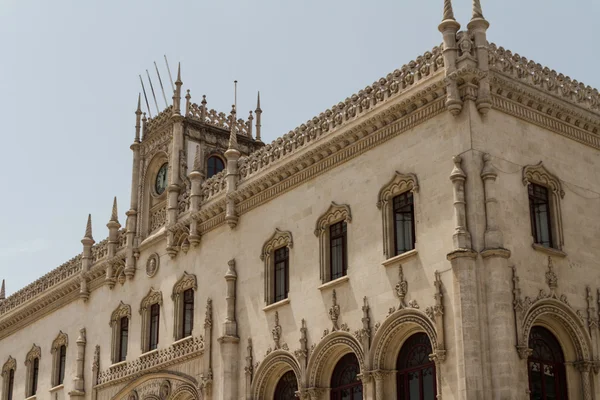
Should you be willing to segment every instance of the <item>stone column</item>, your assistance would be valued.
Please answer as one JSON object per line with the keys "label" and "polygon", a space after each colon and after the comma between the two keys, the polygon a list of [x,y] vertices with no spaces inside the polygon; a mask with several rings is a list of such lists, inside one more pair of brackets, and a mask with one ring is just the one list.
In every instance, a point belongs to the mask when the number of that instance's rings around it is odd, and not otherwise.
{"label": "stone column", "polygon": [[235,309],[236,297],[236,286],[237,274],[235,270],[235,260],[228,261],[228,270],[225,277],[227,283],[226,296],[226,319],[223,327],[224,335],[218,339],[221,346],[222,365],[221,384],[223,392],[223,400],[238,400],[238,384],[239,358],[238,349],[240,340],[237,333],[237,326]]}
{"label": "stone column", "polygon": [[203,372],[201,378],[201,388],[203,395],[203,399],[208,400],[212,399],[212,384],[213,380],[212,363],[212,302],[211,298],[207,298],[206,311],[204,326],[205,349],[203,359]]}
{"label": "stone column", "polygon": [[576,366],[579,371],[581,375],[582,388],[583,400],[593,400],[592,394],[592,390],[590,376],[592,372],[592,362],[588,361],[581,361],[576,364]]}
{"label": "stone column", "polygon": [[[190,210],[193,215],[196,212],[200,209],[202,185],[204,178],[203,166],[204,164],[200,145],[197,145],[194,160],[193,169],[189,176],[191,182],[190,199]],[[199,245],[201,236],[199,231],[198,222],[196,219],[192,218],[190,225],[190,234],[188,238],[189,242],[195,247]]]}
{"label": "stone column", "polygon": [[76,398],[85,398],[84,373],[85,347],[86,347],[86,332],[85,328],[80,329],[80,334],[76,341],[77,348],[76,369],[76,374],[73,379],[73,384],[74,390],[68,393],[71,399]]}
{"label": "stone column", "polygon": [[[118,231],[121,227],[118,219],[117,198],[115,197],[113,203],[110,221],[106,224],[109,230],[108,253],[108,259],[112,259],[116,255],[118,243]],[[105,278],[105,282],[111,289],[114,287],[116,280],[113,276],[113,266],[111,262],[109,262],[106,271]]]}
{"label": "stone column", "polygon": [[239,177],[238,166],[238,161],[241,155],[240,151],[238,150],[236,126],[236,111],[235,106],[232,109],[230,119],[230,130],[231,128],[228,149],[225,153],[225,156],[227,160],[227,173],[226,177],[227,187],[227,200],[225,220],[232,229],[236,227],[239,219],[236,213],[235,206],[235,199],[232,197],[236,189]]}
{"label": "stone column", "polygon": [[[141,163],[140,154],[140,133],[142,118],[141,104],[138,96],[138,103],[136,113],[135,138],[133,143],[130,147],[133,153],[132,177],[131,190],[130,208],[126,213],[126,261],[124,271],[127,278],[131,279],[135,276],[136,259],[134,254],[135,240],[137,229],[137,216],[139,204],[139,194],[141,185],[140,178]],[[143,121],[145,127],[146,118],[144,114]]]}
{"label": "stone column", "polygon": [[452,7],[451,0],[444,0],[444,16],[442,21],[438,28],[443,35],[443,52],[447,91],[447,95],[446,106],[452,115],[458,116],[463,108],[463,103],[460,97],[456,80],[452,79],[451,76],[456,70],[456,61],[458,57],[458,50],[456,42],[456,35],[460,28],[460,24],[455,19]]}
{"label": "stone column", "polygon": [[478,97],[476,103],[477,108],[480,113],[484,115],[488,113],[492,106],[491,101],[489,77],[488,76],[489,69],[488,50],[488,45],[486,33],[490,25],[488,21],[483,16],[480,1],[476,0],[473,3],[473,16],[467,27],[474,36],[478,69],[483,73],[483,77],[479,80]]}

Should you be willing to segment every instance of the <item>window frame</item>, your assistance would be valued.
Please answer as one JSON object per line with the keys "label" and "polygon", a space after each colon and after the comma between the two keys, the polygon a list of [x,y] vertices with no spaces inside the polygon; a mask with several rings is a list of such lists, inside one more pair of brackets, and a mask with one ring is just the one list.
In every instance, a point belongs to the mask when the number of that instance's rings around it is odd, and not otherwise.
{"label": "window frame", "polygon": [[[545,186],[534,183],[530,183],[528,186],[529,208],[532,233],[534,243],[549,248],[554,248],[554,242],[552,232],[552,219],[549,189]],[[542,238],[543,234],[542,232],[538,233],[541,229],[542,231],[544,221],[547,226],[547,242]],[[543,222],[538,208],[542,205],[546,205],[545,217]],[[541,191],[543,191],[543,197],[542,195]]]}
{"label": "window frame", "polygon": [[4,364],[2,368],[2,395],[1,400],[13,400],[14,390],[14,381],[16,372],[17,364],[15,359],[10,355],[7,360]]}
{"label": "window frame", "polygon": [[62,367],[66,369],[66,352],[68,345],[68,335],[61,331],[59,333],[52,343],[51,349],[52,359],[51,382],[51,387],[56,387],[64,383],[64,371],[63,369],[62,381],[61,378],[61,352],[64,346],[65,354],[65,364],[62,365]]}
{"label": "window frame", "polygon": [[[412,173],[403,173],[396,171],[391,179],[380,190],[378,194],[376,206],[381,210],[382,219],[383,245],[383,253],[386,259],[390,259],[413,250],[417,250],[417,237],[418,231],[417,227],[418,215],[418,205],[419,183],[416,175]],[[413,249],[406,251],[402,253],[398,253],[396,247],[396,233],[394,205],[394,198],[408,192],[412,193],[412,211]]]}
{"label": "window frame", "polygon": [[[120,317],[118,324],[119,324],[118,331],[117,355],[116,362],[121,362],[126,361],[128,350],[129,331],[130,319],[127,315]],[[126,325],[125,323],[126,328],[124,328],[124,320],[126,320]]]}
{"label": "window frame", "polygon": [[[227,165],[225,160],[220,155],[216,154],[212,154],[207,157],[206,166],[206,178],[208,179],[225,170]],[[223,165],[223,169],[221,169],[221,171],[216,172],[210,176],[209,172],[210,164],[211,159],[219,160]]]}
{"label": "window frame", "polygon": [[141,300],[139,312],[142,320],[141,327],[141,338],[140,342],[142,354],[152,350],[150,344],[151,330],[150,332],[151,324],[151,309],[153,305],[158,305],[157,341],[156,345],[158,349],[160,334],[160,307],[162,306],[163,302],[162,292],[155,290],[151,286],[146,296]]}
{"label": "window frame", "polygon": [[[330,280],[335,280],[343,277],[347,275],[347,224],[344,220],[333,223],[329,227],[329,274]],[[336,265],[334,258],[334,254],[336,253],[338,248],[342,248],[339,252],[341,253],[341,271],[337,271]],[[335,232],[339,229],[339,233]]]}
{"label": "window frame", "polygon": [[330,226],[343,221],[346,225],[344,253],[345,261],[345,273],[342,277],[347,275],[349,268],[349,237],[349,225],[352,220],[350,206],[346,204],[339,204],[332,202],[327,211],[318,218],[314,233],[319,240],[320,276],[322,284],[332,281],[331,268],[331,238]]}
{"label": "window frame", "polygon": [[[561,202],[565,195],[561,182],[558,178],[547,170],[541,161],[537,164],[523,167],[523,183],[527,188],[526,195],[527,195],[530,217],[530,226],[532,238],[532,246],[536,249],[544,249],[557,250],[562,253],[564,242],[561,207]],[[545,246],[537,242],[536,238],[534,235],[533,216],[530,202],[529,187],[532,184],[546,188],[548,192],[548,202],[549,232],[551,239],[551,246]]]}
{"label": "window frame", "polygon": [[[194,296],[194,291],[191,287],[190,289],[186,289],[183,293],[183,312],[182,331],[181,336],[182,338],[186,337],[191,336],[193,331],[194,317],[194,309],[195,305]],[[189,332],[188,329],[188,321],[189,323]],[[191,304],[191,306],[188,310],[188,308]]]}
{"label": "window frame", "polygon": [[[551,331],[544,327],[536,325],[532,327],[529,337],[528,347],[533,350],[527,361],[527,368],[528,388],[532,396],[534,395],[532,386],[531,363],[537,363],[543,366],[551,366],[555,372],[555,378],[554,387],[559,398],[567,398],[568,390],[568,384],[565,364],[564,351],[557,337]],[[556,353],[552,355],[559,359],[557,360],[547,360],[540,358],[535,358],[532,344],[532,340],[542,341],[547,347],[555,347]],[[542,391],[541,395],[545,398],[547,385],[541,384]],[[542,383],[545,383],[543,374],[541,374]]]}
{"label": "window frame", "polygon": [[[29,352],[27,353],[25,361],[26,371],[26,381],[25,388],[26,398],[31,397],[36,395],[37,391],[37,381],[34,381],[34,377],[35,378],[39,379],[39,364],[41,357],[41,348],[34,344],[33,345]],[[35,371],[37,362],[37,371]],[[37,376],[34,375],[37,373]]]}
{"label": "window frame", "polygon": [[[194,329],[193,323],[195,320],[194,315],[196,308],[196,302],[197,280],[196,275],[188,273],[184,271],[183,275],[174,285],[171,297],[174,303],[174,327],[173,331],[174,335],[174,340],[179,340],[193,335]],[[189,335],[185,335],[184,328],[185,330],[185,308],[184,293],[188,290],[193,290],[192,322],[192,329]]]}
{"label": "window frame", "polygon": [[[415,235],[415,224],[414,201],[414,194],[410,191],[406,191],[396,195],[392,199],[392,208],[394,232],[394,257],[415,249],[416,240]],[[399,249],[399,236],[398,227],[399,229],[398,215],[404,215],[409,213],[410,217],[410,225],[411,240],[408,248]],[[397,200],[403,197],[410,199],[402,206],[397,208]],[[398,210],[405,207],[409,207],[409,212]],[[400,223],[402,225],[407,223],[407,219],[403,219]],[[406,243],[406,238],[402,241]]]}
{"label": "window frame", "polygon": [[289,284],[290,278],[290,269],[292,252],[290,251],[293,247],[293,237],[291,232],[287,231],[283,231],[276,228],[275,231],[267,241],[263,245],[260,256],[261,261],[264,263],[264,300],[266,306],[277,303],[275,293],[276,281],[275,266],[275,252],[283,248],[287,248],[287,268],[286,272],[287,286],[286,297],[278,301],[284,301],[289,298],[289,294],[290,288]]}
{"label": "window frame", "polygon": [[[121,322],[124,317],[128,318],[129,326],[131,323],[131,306],[120,301],[120,303],[114,311],[112,312],[109,324],[112,330],[112,338],[111,359],[112,365],[126,360],[126,354],[125,356],[125,360],[122,360],[121,347],[122,349],[121,336]],[[130,330],[128,325],[127,333],[128,332],[127,338],[129,341],[129,334]],[[129,346],[127,342],[127,351],[128,353]]]}
{"label": "window frame", "polygon": [[[274,270],[273,289],[274,296],[273,300],[275,303],[284,300],[288,297],[289,289],[289,248],[286,246],[284,246],[274,250]],[[282,294],[278,293],[279,283],[280,278],[284,281],[283,283],[284,293]],[[283,263],[283,268],[278,273],[278,266]],[[279,278],[282,273],[283,277]]]}
{"label": "window frame", "polygon": [[158,347],[160,337],[159,333],[160,325],[160,305],[157,303],[153,303],[155,304],[150,305],[149,316],[148,342],[148,351],[156,350]]}

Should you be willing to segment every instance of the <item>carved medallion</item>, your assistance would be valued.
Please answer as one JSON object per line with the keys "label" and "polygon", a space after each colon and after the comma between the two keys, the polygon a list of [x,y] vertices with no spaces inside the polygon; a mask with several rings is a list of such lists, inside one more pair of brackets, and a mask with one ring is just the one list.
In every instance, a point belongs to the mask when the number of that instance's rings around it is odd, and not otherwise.
{"label": "carved medallion", "polygon": [[161,383],[160,390],[160,396],[161,400],[166,400],[169,396],[171,392],[171,385],[169,380],[165,380]]}
{"label": "carved medallion", "polygon": [[146,265],[146,273],[148,277],[152,277],[157,273],[159,266],[159,261],[160,261],[159,257],[157,253],[153,253],[148,259]]}

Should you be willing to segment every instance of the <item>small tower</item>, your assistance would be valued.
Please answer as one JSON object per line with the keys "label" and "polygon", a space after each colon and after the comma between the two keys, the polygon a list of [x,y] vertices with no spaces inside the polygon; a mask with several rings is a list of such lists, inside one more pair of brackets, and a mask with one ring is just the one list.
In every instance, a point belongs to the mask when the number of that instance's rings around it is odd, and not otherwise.
{"label": "small tower", "polygon": [[477,65],[483,76],[479,81],[478,96],[476,101],[476,105],[479,112],[484,115],[488,113],[491,108],[491,102],[490,85],[488,75],[489,68],[488,51],[487,30],[491,24],[484,18],[481,5],[480,0],[473,0],[472,18],[467,26],[469,31],[473,33],[476,51]]}
{"label": "small tower", "polygon": [[[118,220],[117,199],[115,195],[113,202],[111,217],[107,225],[108,230],[109,228],[108,255],[109,260],[116,255],[118,244],[119,243],[118,232],[121,227],[121,225]],[[113,267],[110,262],[107,267],[106,272],[105,283],[112,289],[115,283],[115,279],[113,276]]]}
{"label": "small tower", "polygon": [[146,127],[146,115],[141,110],[141,96],[138,95],[137,109],[135,113],[136,117],[135,134],[134,142],[130,147],[133,153],[132,184],[131,186],[130,207],[126,214],[126,257],[124,273],[128,278],[132,279],[135,273],[135,266],[136,260],[135,255],[135,247],[134,243],[136,235],[139,202],[138,191],[138,187],[140,176],[141,163],[140,154],[140,129],[142,129],[142,140],[145,135]]}
{"label": "small tower", "polygon": [[444,50],[443,51],[447,82],[447,87],[448,95],[446,105],[451,114],[455,116],[459,115],[462,109],[463,105],[458,88],[457,82],[448,77],[457,70],[456,66],[458,55],[456,37],[461,25],[456,20],[454,16],[451,0],[444,0],[443,20],[440,24],[438,28],[443,35]]}
{"label": "small tower", "polygon": [[258,92],[257,99],[257,107],[255,111],[256,117],[256,141],[261,142],[261,120],[262,110],[260,106],[260,92]]}
{"label": "small tower", "polygon": [[91,215],[89,213],[84,236],[81,242],[83,246],[82,265],[82,269],[80,277],[80,292],[79,296],[86,302],[89,298],[89,292],[87,278],[88,280],[88,272],[92,264],[92,256],[91,249],[95,242],[92,235],[92,228]]}
{"label": "small tower", "polygon": [[5,281],[3,278],[2,283],[0,289],[0,301],[5,300],[6,296],[5,285]]}
{"label": "small tower", "polygon": [[[192,213],[196,212],[200,209],[201,195],[201,188],[204,178],[202,154],[200,145],[197,145],[196,148],[194,160],[193,169],[189,176],[191,182],[190,197],[190,209]],[[188,238],[189,242],[195,247],[200,243],[200,237],[197,220],[192,218],[190,225],[190,234]]]}
{"label": "small tower", "polygon": [[[236,189],[238,177],[238,161],[241,155],[238,147],[236,125],[236,112],[235,105],[233,105],[230,117],[231,122],[230,126],[231,128],[228,148],[225,154],[227,161],[226,167],[227,171],[226,179],[227,183],[227,194],[233,193]],[[236,227],[238,222],[238,217],[235,211],[235,201],[231,196],[227,196],[227,203],[225,220],[232,229]]]}

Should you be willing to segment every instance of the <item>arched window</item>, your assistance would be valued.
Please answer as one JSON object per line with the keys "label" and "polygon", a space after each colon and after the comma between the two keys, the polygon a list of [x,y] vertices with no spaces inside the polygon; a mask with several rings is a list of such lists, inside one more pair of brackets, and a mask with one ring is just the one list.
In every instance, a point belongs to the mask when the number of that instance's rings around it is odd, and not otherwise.
{"label": "arched window", "polygon": [[398,400],[434,400],[436,397],[436,383],[435,366],[434,362],[430,361],[429,356],[433,352],[430,340],[425,333],[418,333],[411,336],[403,345],[397,360],[397,396]]}
{"label": "arched window", "polygon": [[349,353],[341,358],[338,362],[334,370],[331,381],[331,400],[362,400],[363,396],[362,392],[362,383],[358,376],[360,372],[359,362],[353,353]]}
{"label": "arched window", "polygon": [[208,158],[207,167],[207,178],[209,178],[216,174],[220,172],[224,169],[224,163],[222,159],[220,157],[216,156],[212,156]]}
{"label": "arched window", "polygon": [[530,399],[541,400],[567,399],[566,382],[566,377],[563,352],[557,339],[551,332],[542,327],[534,326],[531,331],[529,338],[529,348],[533,350],[532,354],[528,360],[528,370],[530,390]]}
{"label": "arched window", "polygon": [[293,371],[288,371],[281,377],[276,387],[275,391],[274,400],[296,400],[296,393],[298,390],[297,380],[295,375]]}

